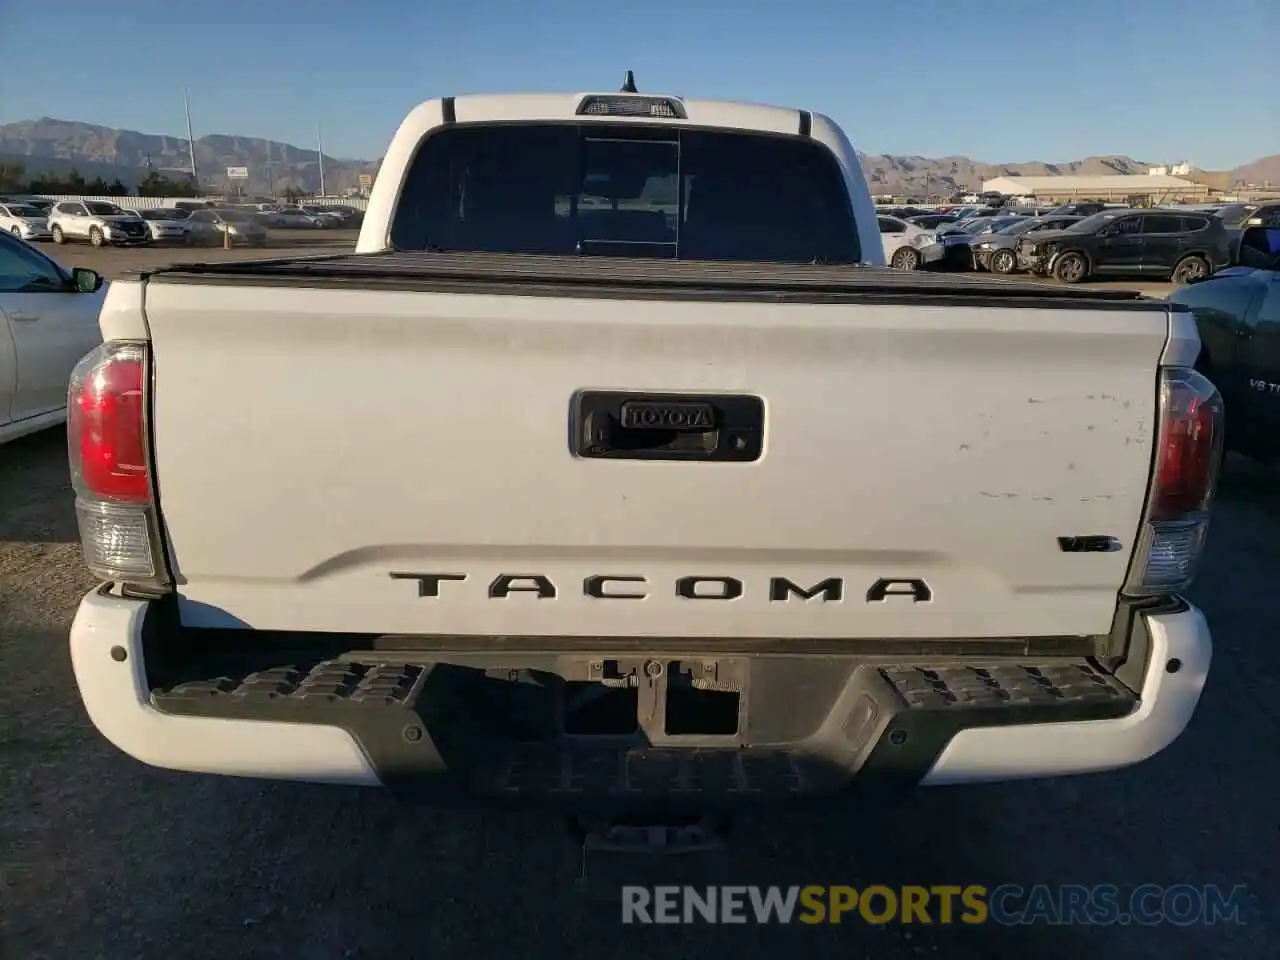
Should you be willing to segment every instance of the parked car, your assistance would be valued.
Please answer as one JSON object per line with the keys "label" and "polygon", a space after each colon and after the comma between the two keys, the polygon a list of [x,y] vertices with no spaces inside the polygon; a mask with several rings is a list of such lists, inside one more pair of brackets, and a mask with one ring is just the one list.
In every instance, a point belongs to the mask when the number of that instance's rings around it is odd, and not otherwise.
{"label": "parked car", "polygon": [[1108,204],[1101,202],[1076,202],[1064,204],[1050,209],[1046,215],[1069,215],[1083,217],[1090,216],[1102,212],[1108,208]]}
{"label": "parked car", "polygon": [[1226,448],[1262,461],[1280,460],[1280,225],[1273,227],[1249,227],[1243,238],[1240,264],[1225,269],[1200,282],[1180,288],[1167,299],[1193,309],[1202,342],[1197,368],[1218,386],[1230,412],[1230,427],[1226,436]]}
{"label": "parked car", "polygon": [[189,229],[187,222],[191,212],[172,208],[154,208],[138,212],[146,224],[153,242],[166,243],[186,243]]}
{"label": "parked car", "polygon": [[1236,260],[1245,231],[1248,227],[1261,226],[1273,227],[1280,226],[1280,202],[1254,203],[1228,203],[1218,208],[1217,215],[1222,221],[1230,239],[1232,250],[1232,263]]}
{"label": "parked car", "polygon": [[956,232],[964,225],[974,220],[1006,215],[1002,210],[985,206],[969,205],[951,211],[951,215],[955,218],[952,223],[940,229],[940,232]]}
{"label": "parked car", "polygon": [[344,229],[357,229],[363,224],[364,212],[356,208],[343,205],[337,205],[320,209],[335,218],[338,226]]}
{"label": "parked car", "polygon": [[209,200],[179,200],[174,203],[174,209],[182,210],[190,213],[199,210],[211,208],[216,206],[216,202]]}
{"label": "parked car", "polygon": [[153,766],[215,774],[385,787],[429,800],[538,804],[628,819],[629,833],[595,835],[677,851],[698,830],[672,827],[671,813],[712,818],[727,807],[876,798],[876,790],[1098,772],[1144,761],[1174,742],[1194,715],[1213,657],[1209,624],[1184,594],[1194,574],[1213,493],[1224,410],[1214,385],[1188,367],[1200,344],[1180,308],[1124,291],[1079,290],[889,270],[855,147],[822,114],[676,97],[615,93],[433,100],[413,109],[384,154],[375,206],[351,255],[162,266],[112,284],[105,309],[113,335],[72,373],[71,471],[85,561],[95,579],[70,625],[69,657],[88,718],[114,746]]}
{"label": "parked car", "polygon": [[1001,214],[975,217],[954,224],[947,232],[948,242],[967,243],[971,242],[973,238],[986,235],[1000,230],[1029,218],[1013,215],[1005,215]]}
{"label": "parked car", "polygon": [[330,208],[307,205],[300,208],[303,213],[315,219],[320,227],[333,229],[340,227],[345,219],[343,214]]}
{"label": "parked car", "polygon": [[913,217],[927,213],[928,211],[913,207],[899,207],[877,210],[877,213],[898,218],[902,220],[909,220]]}
{"label": "parked car", "polygon": [[932,213],[919,215],[909,218],[907,222],[926,230],[935,231],[956,222],[959,218],[953,214]]}
{"label": "parked car", "polygon": [[262,212],[259,216],[263,223],[271,228],[288,229],[313,229],[321,227],[319,221],[298,208],[285,208],[277,210]]}
{"label": "parked car", "polygon": [[30,241],[47,239],[51,237],[46,216],[39,208],[28,203],[17,201],[6,201],[0,204],[0,230],[6,231],[23,240]]}
{"label": "parked car", "polygon": [[97,318],[104,298],[103,280],[95,271],[79,268],[67,270],[40,251],[8,233],[0,231],[0,443],[61,423],[66,417],[67,388],[71,372],[78,360],[102,342]]}
{"label": "parked car", "polygon": [[1024,217],[977,238],[970,246],[976,267],[999,274],[1010,274],[1026,267],[1020,265],[1017,254],[1018,242],[1021,237],[1046,231],[1062,229],[1078,221],[1081,217]]}
{"label": "parked car", "polygon": [[1219,211],[1219,216],[1228,228],[1244,228],[1252,226],[1280,226],[1280,202],[1264,202],[1260,203],[1240,203],[1224,205]]}
{"label": "parked car", "polygon": [[1060,231],[1045,231],[1019,240],[1019,255],[1033,273],[1053,277],[1063,283],[1078,283],[1093,277],[1122,276],[1169,279],[1182,285],[1202,279],[1232,262],[1232,242],[1220,218],[1208,213],[1184,213],[1174,209],[1106,211],[1089,216]]}
{"label": "parked car", "polygon": [[939,233],[939,241],[944,246],[945,254],[943,261],[944,268],[950,270],[968,270],[975,269],[976,263],[972,247],[974,243],[983,238],[1027,218],[1007,215],[977,217],[954,224]]}
{"label": "parked car", "polygon": [[883,243],[885,261],[894,267],[907,270],[915,270],[927,264],[940,262],[946,253],[935,232],[923,229],[899,218],[881,215],[877,217],[879,230]]}
{"label": "parked car", "polygon": [[185,221],[187,228],[187,244],[195,246],[215,246],[225,244],[228,238],[233,245],[265,246],[269,238],[269,233],[259,216],[245,211],[212,208],[194,211]]}
{"label": "parked car", "polygon": [[137,213],[104,201],[89,201],[72,200],[58,202],[54,205],[48,218],[48,225],[53,241],[58,244],[73,240],[86,240],[96,247],[107,245],[144,245],[151,242],[150,231]]}

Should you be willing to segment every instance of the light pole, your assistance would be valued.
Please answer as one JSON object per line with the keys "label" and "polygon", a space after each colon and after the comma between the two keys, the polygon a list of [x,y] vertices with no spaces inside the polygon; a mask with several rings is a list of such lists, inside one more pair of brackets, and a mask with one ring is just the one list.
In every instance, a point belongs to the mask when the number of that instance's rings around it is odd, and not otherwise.
{"label": "light pole", "polygon": [[197,196],[199,195],[199,184],[190,111],[188,92],[185,87],[183,93],[185,118],[188,136],[191,173]]}
{"label": "light pole", "polygon": [[321,197],[327,196],[325,185],[324,160],[320,125],[317,121],[317,153],[319,173],[319,179],[320,193]]}

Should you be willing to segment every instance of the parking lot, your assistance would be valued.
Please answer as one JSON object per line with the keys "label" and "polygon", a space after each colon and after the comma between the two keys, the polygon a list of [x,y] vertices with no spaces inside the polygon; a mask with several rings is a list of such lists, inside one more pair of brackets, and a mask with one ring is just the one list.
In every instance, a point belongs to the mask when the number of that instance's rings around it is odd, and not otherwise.
{"label": "parking lot", "polygon": [[267,248],[243,247],[228,249],[155,244],[142,247],[107,247],[94,248],[85,243],[69,243],[59,246],[47,241],[37,245],[40,250],[68,268],[77,266],[95,269],[108,279],[113,279],[128,271],[179,262],[205,261],[215,259],[260,259],[266,257],[311,256],[349,251],[355,246],[358,230],[273,230]]}
{"label": "parking lot", "polygon": [[[1280,474],[1233,458],[1223,484],[1203,570],[1191,594],[1215,628],[1216,658],[1203,702],[1187,733],[1157,759],[1123,772],[1066,780],[931,791],[889,810],[852,804],[845,812],[745,819],[728,850],[712,860],[684,863],[588,858],[583,882],[581,853],[547,815],[400,808],[378,792],[230,780],[150,770],[117,752],[92,729],[78,701],[66,648],[67,629],[79,598],[92,584],[80,561],[66,465],[65,433],[57,429],[0,447],[0,662],[10,680],[0,720],[0,954],[9,957],[359,957],[433,952],[549,958],[604,946],[618,957],[699,956],[728,948],[765,956],[801,949],[813,957],[1013,956],[1244,957],[1274,956],[1280,876],[1276,853],[1279,775],[1267,747],[1280,741],[1272,684],[1280,682],[1274,639],[1280,632],[1280,614],[1268,601],[1280,564]],[[1245,925],[1142,928],[869,926],[852,917],[839,927],[721,929],[703,925],[623,930],[604,877],[653,882],[664,870],[705,883],[982,884],[1020,883],[1248,885]],[[119,250],[45,246],[63,264],[93,267],[111,278],[133,267],[214,256],[257,257],[264,251]],[[354,239],[335,232],[296,248],[275,247],[267,255],[340,249]]]}

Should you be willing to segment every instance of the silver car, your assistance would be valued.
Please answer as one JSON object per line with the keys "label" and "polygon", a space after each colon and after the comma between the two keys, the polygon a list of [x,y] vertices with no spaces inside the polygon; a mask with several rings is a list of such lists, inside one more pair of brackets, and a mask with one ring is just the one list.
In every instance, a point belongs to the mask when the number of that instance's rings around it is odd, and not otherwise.
{"label": "silver car", "polygon": [[285,208],[261,214],[271,228],[291,229],[313,229],[321,226],[317,219],[296,208]]}
{"label": "silver car", "polygon": [[140,216],[145,222],[149,230],[152,241],[160,243],[186,243],[188,232],[187,220],[189,216],[189,212],[173,208],[157,208],[138,211]]}
{"label": "silver car", "polygon": [[95,248],[107,245],[141,245],[150,243],[150,234],[145,224],[135,211],[127,210],[109,202],[92,200],[64,200],[55,204],[48,216],[49,228],[54,242],[60,244],[73,240],[88,240]]}
{"label": "silver car", "polygon": [[51,237],[46,216],[39,208],[28,204],[7,201],[0,204],[0,229],[26,241],[47,239]]}
{"label": "silver car", "polygon": [[213,246],[224,245],[229,241],[232,245],[265,246],[269,236],[266,228],[255,215],[246,211],[219,209],[204,209],[193,212],[185,222],[187,226],[187,241],[189,245],[202,246]]}
{"label": "silver car", "polygon": [[984,236],[970,245],[976,267],[999,274],[1012,274],[1021,268],[1018,258],[1018,242],[1021,237],[1047,230],[1060,230],[1084,218],[1078,216],[1047,216],[1035,218],[1027,218],[1007,225],[1002,229]]}

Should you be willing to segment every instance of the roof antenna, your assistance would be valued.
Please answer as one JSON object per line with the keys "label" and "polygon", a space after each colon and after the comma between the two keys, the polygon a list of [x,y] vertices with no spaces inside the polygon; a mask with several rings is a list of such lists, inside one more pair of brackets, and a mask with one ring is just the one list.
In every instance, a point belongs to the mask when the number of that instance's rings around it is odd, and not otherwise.
{"label": "roof antenna", "polygon": [[627,70],[625,76],[620,92],[627,93],[638,93],[635,83],[634,74],[632,70]]}

